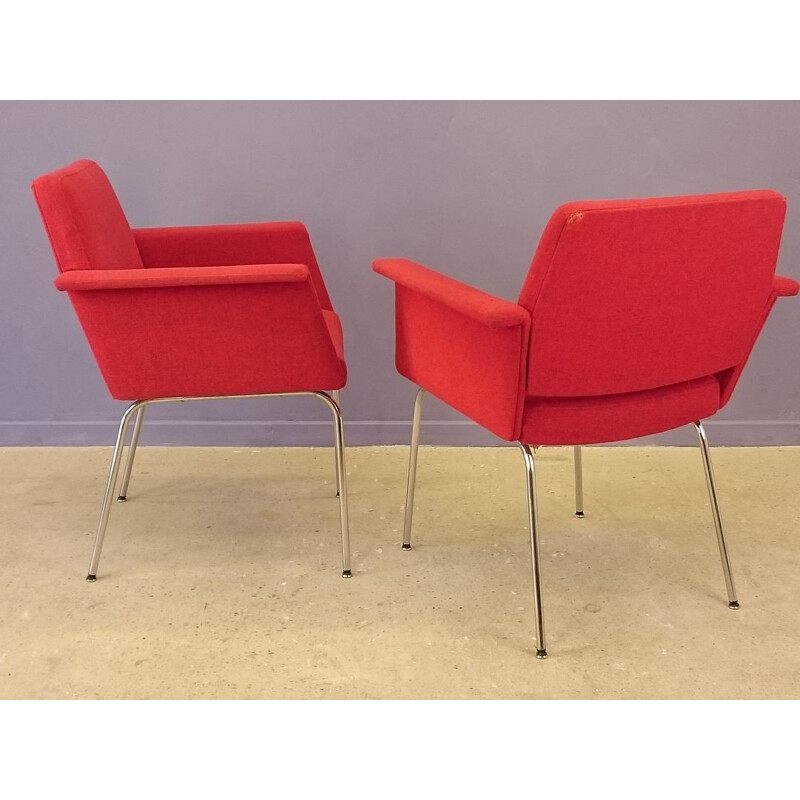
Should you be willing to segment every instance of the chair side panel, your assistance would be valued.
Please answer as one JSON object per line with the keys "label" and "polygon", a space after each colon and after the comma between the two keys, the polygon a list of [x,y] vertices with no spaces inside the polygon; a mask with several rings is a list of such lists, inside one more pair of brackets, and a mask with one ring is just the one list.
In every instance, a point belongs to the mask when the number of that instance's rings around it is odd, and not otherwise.
{"label": "chair side panel", "polygon": [[505,440],[515,440],[519,434],[524,396],[524,371],[529,329],[527,317],[524,324],[498,328],[488,327],[468,316],[398,284],[396,288],[396,366],[399,373]]}
{"label": "chair side panel", "polygon": [[160,397],[229,395],[339,389],[346,381],[346,366],[338,356],[312,286],[309,281],[301,283],[232,285],[151,289],[72,291],[69,295],[112,397],[122,400],[150,399]]}

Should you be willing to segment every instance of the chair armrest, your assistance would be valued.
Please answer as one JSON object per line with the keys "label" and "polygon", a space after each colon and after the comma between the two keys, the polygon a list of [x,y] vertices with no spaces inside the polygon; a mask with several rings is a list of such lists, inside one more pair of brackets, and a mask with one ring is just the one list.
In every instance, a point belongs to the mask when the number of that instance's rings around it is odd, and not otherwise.
{"label": "chair armrest", "polygon": [[73,271],[60,274],[55,286],[69,295],[110,392],[117,400],[135,400],[171,397],[227,396],[304,391],[326,391],[343,387],[347,371],[306,265],[295,264]]}
{"label": "chair armrest", "polygon": [[396,286],[396,366],[399,373],[505,440],[515,440],[520,432],[531,318],[529,312],[513,303],[492,296],[409,261],[397,259],[375,261],[372,269],[394,281]]}
{"label": "chair armrest", "polygon": [[332,306],[305,225],[298,221],[202,226],[143,228],[132,229],[145,268],[200,267],[251,264],[304,264],[308,267],[322,307],[330,310]]}
{"label": "chair armrest", "polygon": [[778,297],[796,296],[800,290],[800,285],[796,280],[783,276],[775,275],[773,282],[773,291]]}
{"label": "chair armrest", "polygon": [[271,264],[267,265],[256,265],[201,267],[180,267],[145,269],[111,270],[75,270],[61,273],[54,283],[58,291],[112,290],[127,289],[150,289],[208,285],[215,286],[232,284],[283,283],[301,282],[309,279],[309,270],[305,265],[289,264]]}
{"label": "chair armrest", "polygon": [[735,388],[748,361],[753,348],[776,302],[778,297],[796,296],[800,290],[800,284],[793,279],[778,275],[773,277],[772,290],[766,302],[760,322],[754,332],[747,351],[739,364],[719,374],[721,388],[720,401],[720,408],[724,407],[730,399]]}
{"label": "chair armrest", "polygon": [[382,259],[373,262],[373,270],[398,284],[430,299],[468,316],[489,327],[509,327],[522,324],[530,319],[530,314],[522,307],[509,301],[496,297],[409,260],[403,259]]}

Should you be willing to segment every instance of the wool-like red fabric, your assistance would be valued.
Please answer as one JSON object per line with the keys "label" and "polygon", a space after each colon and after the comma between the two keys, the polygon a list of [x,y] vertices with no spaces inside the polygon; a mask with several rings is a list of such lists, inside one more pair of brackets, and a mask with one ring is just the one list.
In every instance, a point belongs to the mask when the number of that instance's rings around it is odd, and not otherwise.
{"label": "wool-like red fabric", "polygon": [[346,372],[310,280],[285,282],[204,284],[68,292],[112,397],[122,400],[150,399],[159,397],[232,395],[340,389],[346,382]]}
{"label": "wool-like red fabric", "polygon": [[396,367],[400,373],[501,437],[512,440],[518,434],[523,398],[520,391],[529,332],[530,315],[516,304],[496,298],[406,260],[387,259],[374,262],[374,270],[396,282]]}
{"label": "wool-like red fabric", "polygon": [[566,398],[536,397],[529,396],[525,402],[520,440],[534,445],[580,445],[618,441],[621,429],[625,432],[626,438],[634,438],[670,430],[713,415],[720,408],[720,386],[716,377],[710,376],[678,384],[642,391],[616,395]]}
{"label": "wool-like red fabric", "polygon": [[142,269],[143,263],[125,215],[105,174],[97,164],[88,160],[80,160],[33,180],[32,189],[47,231],[59,271],[94,269]]}
{"label": "wool-like red fabric", "polygon": [[785,212],[785,199],[771,190],[685,197],[574,202],[557,209],[543,233],[516,306],[401,259],[375,261],[373,269],[396,282],[396,364],[403,375],[505,439],[535,444],[583,444],[617,441],[660,432],[712,415],[727,402],[776,298],[798,294],[798,282],[774,274]]}
{"label": "wool-like red fabric", "polygon": [[133,234],[145,267],[153,268],[193,266],[219,266],[249,264],[303,264],[308,268],[322,308],[332,310],[332,305],[315,256],[307,229],[302,222],[291,221],[247,224],[134,229]]}
{"label": "wool-like red fabric", "polygon": [[347,380],[341,324],[333,310],[304,225],[298,222],[177,228],[142,229],[132,232],[102,170],[92,162],[82,161],[35,180],[33,188],[61,273],[54,284],[68,293],[111,394],[119,400],[326,391],[342,388]]}
{"label": "wool-like red fabric", "polygon": [[[322,314],[335,350],[337,356],[344,366],[344,344],[343,329],[340,318],[333,310],[323,309]],[[340,386],[329,388],[341,388]]]}
{"label": "wool-like red fabric", "polygon": [[161,268],[148,270],[85,270],[62,273],[54,282],[55,287],[61,291],[82,291],[116,289],[152,289],[191,286],[264,283],[290,283],[310,280],[309,270],[305,265],[291,264],[260,264],[256,265]]}
{"label": "wool-like red fabric", "polygon": [[571,203],[557,209],[548,225],[547,247],[538,249],[518,302],[533,313],[527,391],[529,395],[559,397],[615,394],[654,388],[721,372],[743,362],[771,291],[785,211],[785,200],[776,192],[764,191],[657,200]]}
{"label": "wool-like red fabric", "polygon": [[721,389],[720,408],[724,407],[729,400],[736,385],[742,373],[757,339],[778,297],[785,296],[796,296],[800,290],[800,284],[794,280],[779,276],[775,276],[773,283],[772,290],[748,345],[745,356],[734,368],[718,373]]}

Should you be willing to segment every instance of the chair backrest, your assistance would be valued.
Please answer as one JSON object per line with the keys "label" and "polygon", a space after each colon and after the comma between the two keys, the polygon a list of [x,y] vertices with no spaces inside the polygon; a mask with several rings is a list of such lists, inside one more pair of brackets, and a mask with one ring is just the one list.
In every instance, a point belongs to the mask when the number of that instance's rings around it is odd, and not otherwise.
{"label": "chair backrest", "polygon": [[532,313],[527,385],[528,394],[553,397],[609,395],[671,385],[720,372],[744,362],[759,328],[771,292],[785,213],[785,199],[774,191],[753,191],[699,196],[569,203],[557,209],[545,229],[518,301]]}
{"label": "chair backrest", "polygon": [[92,160],[80,160],[35,179],[32,186],[60,272],[71,270],[144,268],[132,231],[114,191],[103,170]]}

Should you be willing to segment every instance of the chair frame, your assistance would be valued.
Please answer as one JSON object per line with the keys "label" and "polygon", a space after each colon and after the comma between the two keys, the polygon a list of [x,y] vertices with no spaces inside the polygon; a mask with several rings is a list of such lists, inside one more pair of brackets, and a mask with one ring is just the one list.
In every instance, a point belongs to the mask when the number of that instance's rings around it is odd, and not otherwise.
{"label": "chair frame", "polygon": [[[538,511],[534,451],[538,448],[519,441],[518,445],[521,450],[525,466],[531,555],[536,651],[536,657],[544,660],[547,656],[542,594]],[[698,420],[694,424],[698,434],[703,464],[728,598],[728,607],[734,610],[739,608],[722,520],[708,442],[702,423]],[[406,499],[402,550],[411,550],[411,536],[420,432],[421,413],[426,390],[419,386],[414,403]],[[575,445],[574,451],[576,517],[584,518],[583,495],[582,448]]]}
{"label": "chair frame", "polygon": [[337,496],[339,500],[342,554],[342,576],[348,578],[352,577],[344,449],[343,421],[339,404],[339,390],[330,393],[319,391],[238,395],[226,395],[202,397],[180,397],[158,398],[136,401],[129,406],[122,416],[113,453],[93,550],[86,580],[95,583],[113,497],[116,491],[125,443],[130,422],[136,415],[121,486],[116,502],[126,502],[135,456],[146,407],[150,405],[212,400],[299,396],[313,396],[323,401],[331,410],[334,422],[337,487]]}

